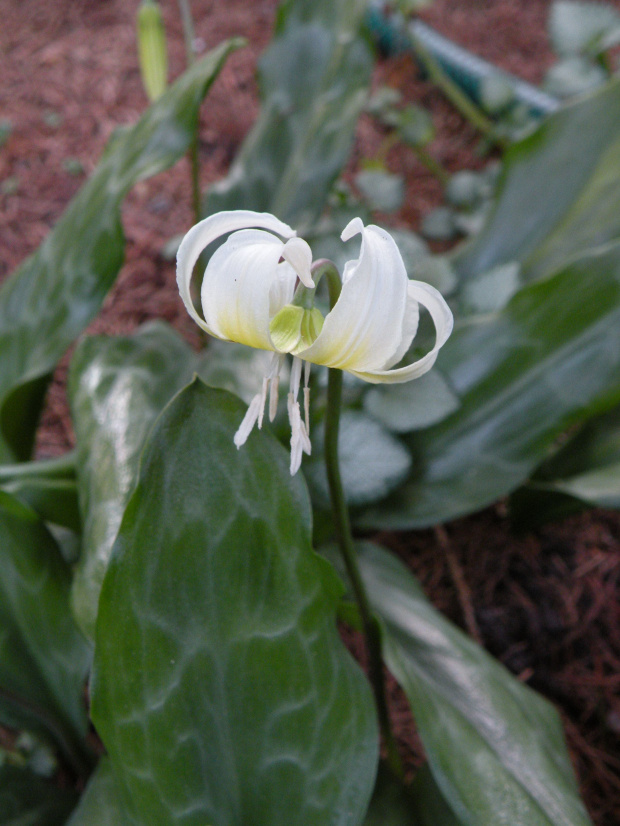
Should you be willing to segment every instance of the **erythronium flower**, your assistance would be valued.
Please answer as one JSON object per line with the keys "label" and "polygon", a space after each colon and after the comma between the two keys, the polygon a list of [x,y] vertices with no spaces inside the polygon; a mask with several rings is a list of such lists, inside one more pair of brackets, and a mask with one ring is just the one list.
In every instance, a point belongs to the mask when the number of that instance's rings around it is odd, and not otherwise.
{"label": "erythronium flower", "polygon": [[[177,280],[182,300],[191,316],[210,336],[273,352],[259,393],[253,399],[233,441],[238,448],[244,444],[256,422],[261,427],[268,393],[270,420],[275,416],[278,397],[279,375],[287,352],[293,356],[287,408],[291,425],[291,475],[299,469],[303,452],[311,453],[308,422],[310,363],[341,369],[371,383],[402,383],[421,376],[433,366],[439,349],[451,333],[454,318],[439,291],[424,282],[409,280],[400,252],[390,234],[374,225],[364,226],[360,218],[354,218],[341,233],[343,242],[361,233],[362,241],[359,259],[346,262],[339,299],[324,319],[313,303],[315,285],[311,271],[312,255],[309,245],[285,224],[270,214],[242,210],[216,213],[194,226],[182,240],[177,257]],[[419,303],[428,309],[436,329],[435,346],[425,356],[403,367],[394,368],[409,349],[418,327]],[[191,299],[190,286],[193,270],[202,251],[213,241],[230,232],[230,238],[212,255],[202,279],[201,300],[204,319],[198,314]],[[302,420],[298,398],[303,368],[304,380],[304,418]]]}

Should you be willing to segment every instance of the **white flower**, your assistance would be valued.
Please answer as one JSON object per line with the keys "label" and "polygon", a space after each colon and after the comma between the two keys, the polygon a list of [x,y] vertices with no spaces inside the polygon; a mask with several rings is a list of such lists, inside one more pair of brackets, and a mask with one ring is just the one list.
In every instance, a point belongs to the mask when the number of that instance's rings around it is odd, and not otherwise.
{"label": "white flower", "polygon": [[[340,297],[325,319],[313,305],[314,287],[311,270],[312,257],[309,245],[285,224],[271,214],[246,211],[216,213],[194,226],[183,239],[177,255],[177,281],[183,302],[196,323],[214,337],[273,352],[260,392],[252,401],[234,440],[237,447],[245,443],[255,423],[260,429],[268,393],[270,420],[276,415],[279,375],[286,352],[293,355],[288,406],[291,429],[291,475],[299,469],[303,452],[310,453],[308,408],[309,398],[308,382],[311,363],[342,369],[370,383],[402,383],[421,376],[433,366],[439,349],[451,333],[454,318],[439,291],[424,282],[409,280],[402,258],[390,234],[376,226],[364,226],[360,218],[352,219],[340,236],[345,242],[360,232],[362,241],[359,258],[345,263]],[[435,347],[423,357],[403,367],[393,368],[408,351],[418,327],[419,303],[428,309],[436,329]],[[193,269],[202,251],[214,240],[230,232],[230,238],[212,255],[202,279],[201,300],[204,319],[198,314],[191,299],[190,286]],[[304,420],[301,416],[298,398],[303,368],[304,378]]]}

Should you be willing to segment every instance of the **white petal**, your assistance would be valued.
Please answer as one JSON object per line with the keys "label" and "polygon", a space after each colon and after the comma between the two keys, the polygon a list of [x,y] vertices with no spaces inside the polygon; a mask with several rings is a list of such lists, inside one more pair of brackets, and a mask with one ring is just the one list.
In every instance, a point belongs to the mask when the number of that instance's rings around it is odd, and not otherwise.
{"label": "white petal", "polygon": [[306,288],[314,288],[315,284],[311,275],[312,253],[309,245],[303,238],[295,237],[287,241],[282,251],[282,256],[293,268]]}
{"label": "white petal", "polygon": [[272,293],[277,294],[278,299],[291,300],[297,275],[289,264],[278,264],[284,243],[275,236],[261,230],[243,230],[234,233],[212,256],[204,274],[201,291],[202,308],[207,326],[216,336],[256,348],[270,350],[274,349],[269,333],[269,325],[274,304]]}
{"label": "white petal", "polygon": [[403,322],[401,342],[398,349],[383,367],[383,369],[388,369],[401,360],[408,350],[417,332],[419,321],[419,305],[415,296],[416,294],[413,282],[409,281],[407,287],[407,302]]}
{"label": "white petal", "polygon": [[200,317],[194,307],[191,297],[190,287],[194,267],[202,251],[211,243],[222,235],[245,228],[256,227],[276,233],[287,239],[296,235],[295,231],[271,214],[244,210],[217,213],[196,224],[184,237],[177,254],[177,282],[181,297],[190,315],[200,327],[213,334],[209,327]]}
{"label": "white petal", "polygon": [[453,318],[452,313],[439,291],[424,282],[416,281],[410,281],[410,296],[427,308],[433,320],[436,330],[436,341],[432,350],[420,359],[405,367],[389,370],[381,370],[364,372],[360,371],[349,371],[358,377],[371,383],[402,383],[417,378],[430,370],[436,360],[439,349],[445,342],[453,330]]}
{"label": "white petal", "polygon": [[353,219],[342,234],[344,240],[362,231],[362,243],[359,260],[347,262],[343,276],[342,292],[335,306],[326,318],[321,333],[310,347],[296,354],[305,360],[350,371],[362,371],[380,369],[393,362],[394,356],[402,350],[404,327],[409,332],[410,324],[405,324],[405,315],[408,305],[408,279],[403,261],[395,242],[387,232],[375,226],[364,227],[360,219]]}

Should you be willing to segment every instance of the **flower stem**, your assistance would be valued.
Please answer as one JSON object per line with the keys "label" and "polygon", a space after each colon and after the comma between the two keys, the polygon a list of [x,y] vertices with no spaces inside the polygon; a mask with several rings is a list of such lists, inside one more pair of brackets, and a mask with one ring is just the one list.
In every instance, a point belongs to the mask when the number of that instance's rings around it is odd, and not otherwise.
{"label": "flower stem", "polygon": [[501,148],[506,148],[507,140],[498,134],[493,123],[460,89],[450,78],[424,43],[417,36],[412,36],[412,45],[416,55],[424,67],[430,79],[443,93],[450,102],[471,125],[479,131],[494,144],[499,144]]}
{"label": "flower stem", "polygon": [[[383,666],[381,629],[372,609],[358,565],[351,529],[348,509],[345,501],[338,456],[338,439],[342,394],[342,371],[329,368],[328,378],[327,405],[325,419],[325,459],[336,537],[361,618],[367,653],[369,676],[375,699],[380,727],[387,753],[388,765],[399,778],[403,778],[403,768],[391,727],[387,702]],[[330,304],[333,309],[341,288],[340,280],[335,265],[322,259],[313,266],[313,273],[317,278],[324,274],[328,280]]]}

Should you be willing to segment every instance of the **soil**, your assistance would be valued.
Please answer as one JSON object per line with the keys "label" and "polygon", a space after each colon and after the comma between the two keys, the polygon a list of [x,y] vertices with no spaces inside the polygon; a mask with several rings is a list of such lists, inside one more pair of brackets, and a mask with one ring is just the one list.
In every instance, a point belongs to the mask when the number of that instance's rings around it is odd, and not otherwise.
{"label": "soil", "polygon": [[[620,821],[620,513],[592,510],[521,537],[511,534],[503,503],[486,511],[433,531],[383,535],[379,538],[410,564],[435,605],[481,641],[513,673],[554,702],[561,713],[586,804],[597,826],[612,826]],[[12,122],[12,132],[0,152],[0,281],[43,240],[98,159],[115,126],[135,121],[147,104],[140,80],[135,51],[134,18],[138,0],[59,0],[52,4],[39,0],[2,0],[0,119]],[[135,186],[123,209],[127,245],[125,266],[99,317],[89,326],[89,333],[127,333],[149,318],[164,318],[197,346],[200,337],[178,299],[172,263],[162,258],[161,251],[169,237],[187,230],[192,222],[188,163],[184,159],[173,171]],[[256,60],[270,39],[277,4],[275,0],[192,0],[199,48],[208,50],[230,35],[245,35],[249,44],[230,58],[203,107],[200,131],[201,184],[203,188],[222,177],[257,114]],[[437,0],[422,18],[461,45],[535,84],[553,60],[544,26],[551,4],[545,0]],[[438,134],[430,150],[448,170],[479,167],[478,137],[429,84],[421,80],[408,57],[381,61],[374,81],[398,86],[407,99],[430,107]],[[395,146],[388,158],[390,168],[406,176],[407,200],[394,222],[417,229],[421,217],[440,202],[441,187],[409,151]],[[58,455],[74,444],[65,396],[66,357],[55,373],[37,445],[38,456]],[[392,683],[392,713],[404,755],[411,766],[419,764],[423,756],[404,698]],[[175,2],[162,2],[168,35],[171,76],[176,77],[184,67],[184,45]],[[375,153],[384,136],[370,118],[361,118],[352,164]]]}

